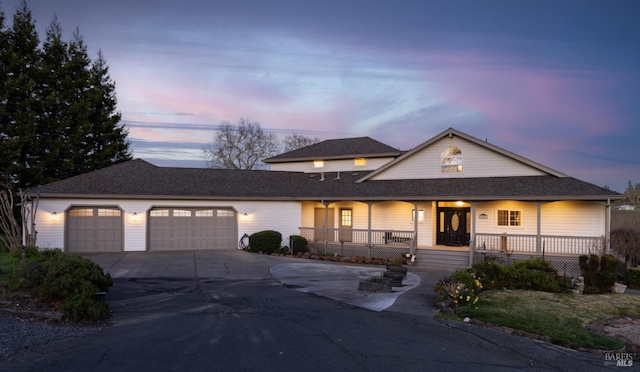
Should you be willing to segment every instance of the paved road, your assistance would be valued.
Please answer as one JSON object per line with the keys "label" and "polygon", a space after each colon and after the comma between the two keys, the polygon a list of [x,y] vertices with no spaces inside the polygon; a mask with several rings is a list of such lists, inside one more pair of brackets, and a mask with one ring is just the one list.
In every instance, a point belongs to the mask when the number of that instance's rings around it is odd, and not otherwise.
{"label": "paved road", "polygon": [[[0,364],[0,371],[224,371],[423,371],[428,370],[451,371],[469,370],[480,371],[591,371],[604,369],[602,356],[595,354],[567,350],[467,324],[441,322],[433,319],[430,298],[434,282],[443,272],[415,270],[423,279],[383,311],[374,311],[314,294],[302,284],[284,284],[271,274],[282,271],[292,264],[307,265],[309,261],[253,255],[245,252],[212,252],[154,253],[147,252],[139,254],[101,255],[90,256],[114,276],[115,285],[107,296],[113,314],[112,325],[98,332],[79,338],[61,339],[21,353],[15,362]],[[327,264],[326,274],[331,276],[331,266],[347,282],[362,275],[361,268],[350,269],[345,264]],[[317,283],[317,277],[308,283]]]}

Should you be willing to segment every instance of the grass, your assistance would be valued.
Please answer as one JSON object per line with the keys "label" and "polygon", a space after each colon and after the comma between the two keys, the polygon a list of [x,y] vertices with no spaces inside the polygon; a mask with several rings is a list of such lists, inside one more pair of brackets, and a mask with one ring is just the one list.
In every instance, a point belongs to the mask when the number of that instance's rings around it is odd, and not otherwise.
{"label": "grass", "polygon": [[618,340],[593,333],[585,328],[591,323],[622,315],[634,318],[640,317],[640,296],[627,294],[578,295],[516,290],[497,290],[483,292],[480,296],[480,300],[475,307],[470,306],[458,309],[456,313],[460,316],[478,319],[484,322],[505,326],[535,334],[548,336],[553,343],[574,348],[583,348],[605,350],[619,350],[625,345]]}

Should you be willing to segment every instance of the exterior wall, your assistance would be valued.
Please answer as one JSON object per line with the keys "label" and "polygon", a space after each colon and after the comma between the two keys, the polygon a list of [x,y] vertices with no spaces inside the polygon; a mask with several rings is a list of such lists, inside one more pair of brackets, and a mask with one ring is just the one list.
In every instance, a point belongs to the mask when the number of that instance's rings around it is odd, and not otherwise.
{"label": "exterior wall", "polygon": [[605,235],[605,221],[606,205],[592,202],[570,201],[561,201],[541,205],[541,235],[598,237]]}
{"label": "exterior wall", "polygon": [[[188,200],[116,200],[94,199],[50,199],[40,198],[36,219],[37,243],[40,248],[64,248],[65,220],[65,211],[73,206],[117,206],[123,210],[124,228],[124,251],[144,251],[147,247],[147,212],[153,207],[222,207],[233,208],[238,213],[238,242],[245,233],[249,235],[255,232],[269,229],[281,232],[284,242],[288,242],[288,236],[300,233],[297,228],[301,221],[301,210],[299,202],[216,201]],[[57,212],[55,219],[51,215],[53,211]],[[245,222],[244,213],[248,214]],[[138,216],[133,216],[134,211]]]}
{"label": "exterior wall", "polygon": [[[545,173],[508,157],[458,137],[454,136],[453,138],[446,137],[432,144],[421,151],[373,177],[374,180],[402,179],[458,178],[489,177],[518,176],[527,176],[544,175]],[[449,146],[457,146],[462,152],[463,171],[459,173],[441,173],[441,152]]]}
{"label": "exterior wall", "polygon": [[[605,234],[605,205],[592,202],[570,201],[551,202],[541,205],[541,235],[587,237],[598,237]],[[537,209],[536,204],[516,201],[505,201],[503,202],[478,203],[476,214],[476,233],[500,234],[505,233],[510,234],[537,235]],[[522,210],[522,226],[497,226],[497,213],[497,209]],[[487,214],[487,219],[479,219],[480,214]]]}
{"label": "exterior wall", "polygon": [[[502,201],[496,202],[479,203],[476,208],[476,233],[499,234],[508,233],[506,234],[537,235],[537,208],[535,204],[516,201]],[[522,212],[522,222],[521,226],[497,226],[497,210],[518,210]],[[487,219],[479,219],[481,214],[487,215]]]}
{"label": "exterior wall", "polygon": [[393,157],[386,157],[382,158],[366,158],[366,165],[360,166],[355,166],[355,159],[327,160],[324,161],[324,167],[320,168],[314,168],[313,161],[282,163],[276,163],[270,164],[270,170],[275,171],[286,171],[312,173],[345,171],[343,172],[369,171],[377,169],[383,165],[393,160]]}

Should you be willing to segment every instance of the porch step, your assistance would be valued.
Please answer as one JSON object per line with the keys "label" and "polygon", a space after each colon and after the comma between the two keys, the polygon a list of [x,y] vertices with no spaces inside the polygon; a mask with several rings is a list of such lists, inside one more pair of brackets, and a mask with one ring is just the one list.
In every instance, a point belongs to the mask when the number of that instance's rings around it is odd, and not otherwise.
{"label": "porch step", "polygon": [[423,266],[421,265],[428,266],[459,269],[468,267],[469,261],[469,253],[465,251],[436,250],[428,249],[418,249],[417,256],[416,265]]}

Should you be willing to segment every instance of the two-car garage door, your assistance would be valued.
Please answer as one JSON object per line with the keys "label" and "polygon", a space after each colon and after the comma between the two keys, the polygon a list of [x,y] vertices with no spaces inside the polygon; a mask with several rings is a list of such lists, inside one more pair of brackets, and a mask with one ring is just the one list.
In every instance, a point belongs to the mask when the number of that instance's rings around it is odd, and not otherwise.
{"label": "two-car garage door", "polygon": [[[182,250],[206,250],[235,249],[237,236],[237,225],[236,212],[229,208],[186,208],[173,207],[169,208],[153,208],[148,213],[147,238],[148,249],[157,251]],[[73,207],[66,212],[66,250],[70,252],[118,252],[124,250],[124,231],[125,227],[123,221],[124,212],[116,207]]]}
{"label": "two-car garage door", "polygon": [[149,211],[148,223],[149,250],[211,250],[232,249],[236,248],[237,230],[236,212],[232,209],[220,208],[154,208]]}

